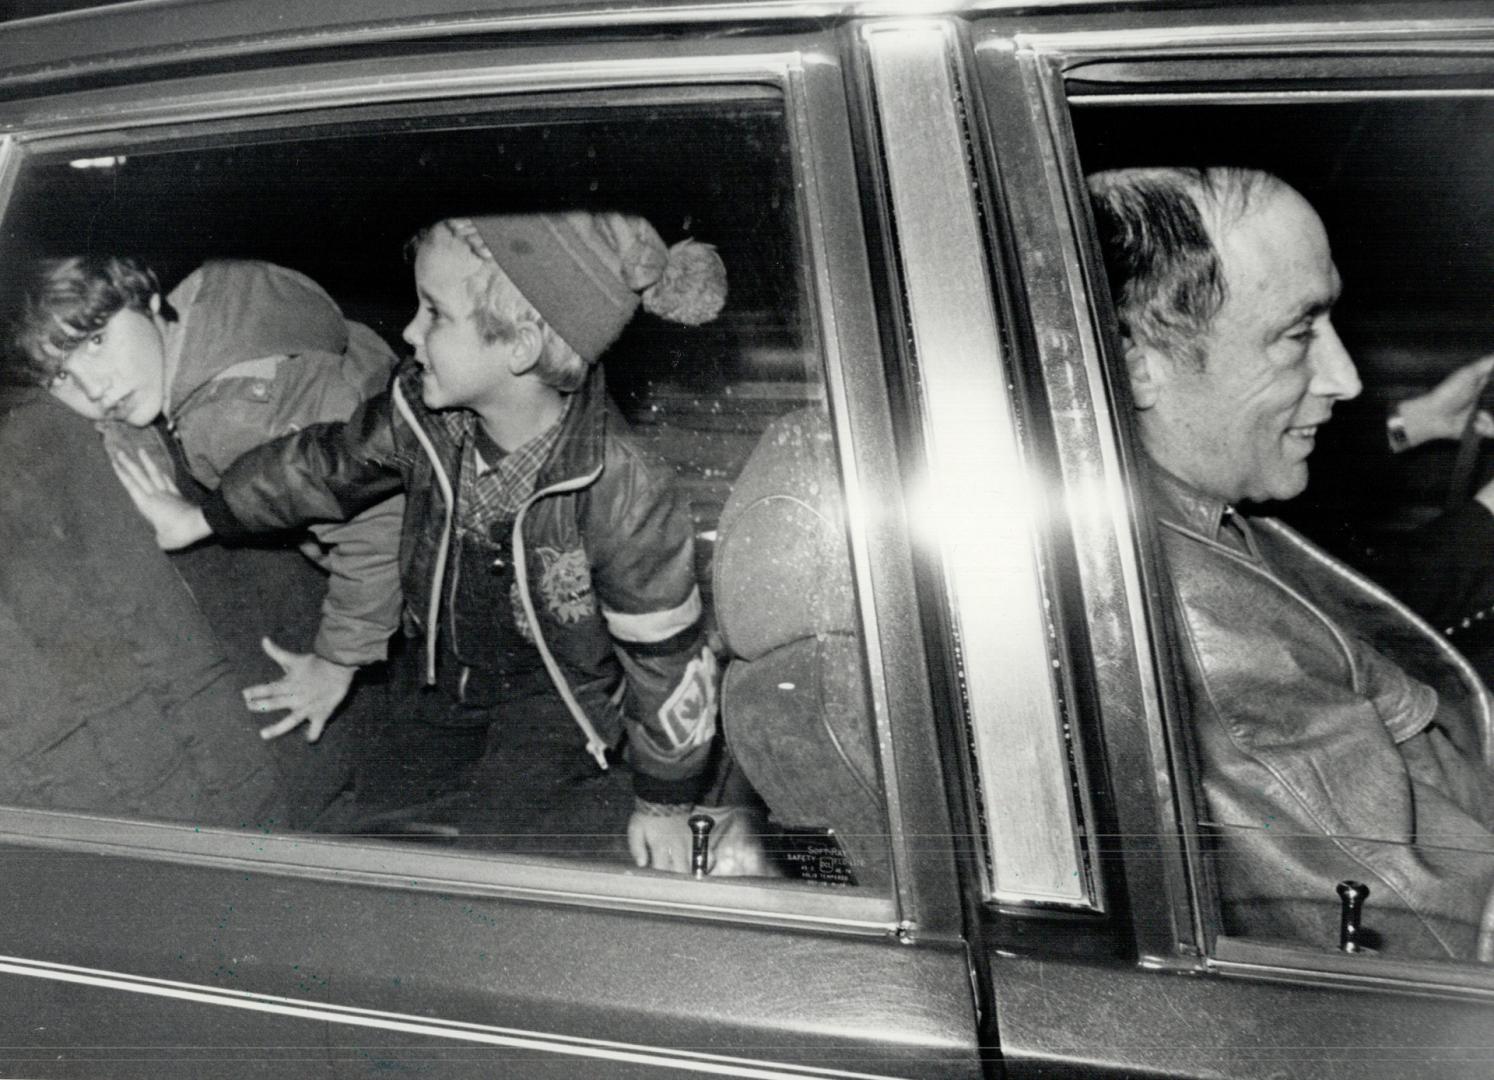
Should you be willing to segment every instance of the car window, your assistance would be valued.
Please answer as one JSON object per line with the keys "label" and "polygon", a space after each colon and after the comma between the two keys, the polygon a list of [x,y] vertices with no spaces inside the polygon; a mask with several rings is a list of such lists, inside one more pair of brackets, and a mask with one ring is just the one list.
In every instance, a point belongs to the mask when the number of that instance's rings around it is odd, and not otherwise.
{"label": "car window", "polygon": [[[1337,398],[1312,419],[1305,493],[1273,502],[1246,499],[1222,526],[1196,484],[1147,483],[1150,465],[1138,465],[1138,496],[1156,518],[1173,657],[1182,687],[1180,764],[1196,777],[1203,869],[1217,891],[1221,950],[1240,938],[1310,950],[1320,957],[1343,947],[1389,959],[1485,962],[1491,957],[1490,892],[1494,888],[1485,599],[1491,568],[1482,538],[1489,511],[1472,498],[1487,477],[1476,431],[1459,447],[1485,376],[1481,366],[1443,382],[1494,348],[1484,301],[1494,268],[1481,233],[1489,217],[1490,99],[1480,91],[1431,95],[1361,92],[1335,99],[1252,101],[1226,94],[1135,102],[1116,95],[1070,98],[1074,137],[1085,174],[1142,167],[1218,166],[1265,170],[1297,190],[1321,219],[1342,291],[1315,333],[1333,334],[1358,371],[1315,402]],[[1438,386],[1465,399],[1406,447],[1388,417],[1412,414]],[[1097,226],[1102,250],[1118,243],[1102,213]],[[1123,399],[1134,409],[1153,405],[1146,391]],[[1114,293],[1109,301],[1124,313],[1128,297]],[[1130,279],[1112,263],[1112,283]]]}
{"label": "car window", "polygon": [[[8,679],[2,722],[10,733],[0,801],[15,807],[323,835],[343,840],[631,870],[629,751],[618,743],[644,673],[664,664],[673,639],[640,631],[646,612],[611,611],[612,642],[583,662],[556,645],[557,663],[596,672],[597,684],[576,688],[614,752],[604,773],[557,702],[551,670],[534,654],[489,677],[481,665],[496,630],[467,629],[465,668],[454,674],[440,638],[435,689],[421,689],[430,612],[451,611],[439,634],[461,633],[471,602],[502,617],[505,647],[524,652],[524,616],[562,633],[593,614],[608,585],[580,542],[533,547],[528,611],[505,580],[506,532],[458,539],[437,608],[405,611],[387,663],[369,665],[321,739],[308,745],[299,730],[264,744],[253,733],[268,718],[245,710],[238,691],[281,675],[262,638],[297,654],[314,649],[338,574],[337,535],[291,531],[251,544],[209,542],[163,558],[125,500],[77,396],[114,408],[105,445],[174,470],[187,497],[206,498],[241,445],[229,430],[248,413],[267,436],[294,432],[302,423],[280,420],[289,370],[315,360],[340,367],[323,406],[347,412],[387,387],[399,364],[416,387],[407,327],[423,303],[412,280],[410,237],[440,219],[569,210],[620,211],[649,220],[667,246],[693,240],[713,247],[726,269],[727,297],[718,317],[672,319],[645,312],[632,319],[603,360],[608,398],[595,408],[631,432],[626,455],[604,466],[667,482],[688,522],[687,567],[712,660],[696,660],[694,688],[657,706],[660,723],[725,733],[710,752],[708,800],[725,809],[714,828],[755,831],[765,853],[751,878],[876,895],[890,887],[886,812],[826,361],[815,305],[804,201],[782,99],[772,89],[743,88],[700,95],[612,96],[604,107],[583,95],[502,110],[459,102],[346,114],[188,125],[28,146],[4,218],[8,297],[17,296],[19,269],[35,258],[102,253],[135,255],[156,274],[175,333],[202,349],[239,350],[218,369],[190,350],[167,361],[168,380],[196,366],[205,374],[164,391],[166,422],[144,427],[79,374],[52,395],[23,390],[28,468],[11,457],[5,497],[47,507],[38,518],[5,512],[28,569],[7,576],[3,625],[26,664],[24,679]],[[274,327],[204,329],[208,302],[250,298],[198,270],[211,260],[274,265],[295,273],[264,286],[281,297],[323,289],[348,323],[347,344],[276,345]],[[422,695],[511,693],[517,706],[499,723],[439,723],[407,738]],[[572,766],[543,784],[513,765],[560,745]],[[397,509],[375,527],[393,531],[406,577],[423,556]],[[585,493],[559,495],[571,522],[601,513]],[[469,438],[447,412],[419,440]],[[66,456],[36,451],[36,438],[64,429]],[[442,504],[412,488],[405,506],[439,514]],[[367,740],[398,749],[370,763]],[[580,790],[586,812],[556,810]],[[482,765],[507,756],[501,784]]]}

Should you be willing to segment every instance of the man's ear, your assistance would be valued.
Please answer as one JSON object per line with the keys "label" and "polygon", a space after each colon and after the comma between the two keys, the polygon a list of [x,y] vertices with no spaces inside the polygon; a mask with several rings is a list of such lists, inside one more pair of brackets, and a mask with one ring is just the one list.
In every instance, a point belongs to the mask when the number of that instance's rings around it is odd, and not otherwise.
{"label": "man's ear", "polygon": [[152,293],[148,303],[150,314],[153,316],[160,316],[162,308],[162,298],[159,292]]}
{"label": "man's ear", "polygon": [[509,366],[511,373],[517,376],[530,372],[538,362],[544,347],[543,335],[538,325],[528,320],[516,323],[514,340],[510,344]]}
{"label": "man's ear", "polygon": [[1133,403],[1138,410],[1146,410],[1155,406],[1170,372],[1169,360],[1154,348],[1127,338],[1123,340],[1124,356]]}

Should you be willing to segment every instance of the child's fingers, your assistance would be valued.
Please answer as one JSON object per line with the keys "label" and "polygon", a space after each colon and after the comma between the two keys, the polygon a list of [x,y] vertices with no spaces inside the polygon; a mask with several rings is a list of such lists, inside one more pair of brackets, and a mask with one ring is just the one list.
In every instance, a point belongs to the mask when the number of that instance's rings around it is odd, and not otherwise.
{"label": "child's fingers", "polygon": [[250,711],[261,712],[275,711],[281,709],[297,709],[302,697],[298,689],[282,681],[249,688],[243,691],[243,700]]}
{"label": "child's fingers", "polygon": [[127,488],[137,491],[143,491],[148,488],[148,480],[139,467],[128,455],[118,452],[110,454],[111,465],[116,473]]}
{"label": "child's fingers", "polygon": [[278,645],[270,638],[266,636],[261,638],[261,646],[264,653],[278,664],[288,674],[302,657]]}
{"label": "child's fingers", "polygon": [[138,451],[138,456],[146,474],[157,490],[168,492],[172,494],[179,494],[174,479],[163,472],[149,453],[143,449]]}
{"label": "child's fingers", "polygon": [[261,728],[259,732],[261,738],[268,741],[282,736],[293,730],[307,719],[304,713],[292,713],[291,715],[275,723]]}

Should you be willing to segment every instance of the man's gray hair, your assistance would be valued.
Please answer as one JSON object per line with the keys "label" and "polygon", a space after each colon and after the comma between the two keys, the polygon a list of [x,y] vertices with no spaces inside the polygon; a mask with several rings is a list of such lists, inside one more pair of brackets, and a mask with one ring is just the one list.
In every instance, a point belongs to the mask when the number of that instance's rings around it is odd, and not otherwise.
{"label": "man's gray hair", "polygon": [[1118,169],[1091,174],[1087,180],[1111,292],[1123,337],[1203,367],[1204,357],[1201,340],[1226,299],[1227,291],[1219,253],[1212,238],[1245,214],[1253,198],[1286,185],[1278,177],[1259,170],[1234,167],[1188,168],[1160,167]]}

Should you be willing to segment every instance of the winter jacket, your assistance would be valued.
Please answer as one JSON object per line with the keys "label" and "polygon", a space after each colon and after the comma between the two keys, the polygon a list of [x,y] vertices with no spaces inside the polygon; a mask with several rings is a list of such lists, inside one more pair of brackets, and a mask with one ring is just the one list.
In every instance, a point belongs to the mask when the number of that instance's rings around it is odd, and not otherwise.
{"label": "winter jacket", "polygon": [[[241,681],[194,598],[115,477],[91,423],[36,387],[6,392],[0,403],[0,654],[0,803],[132,815],[205,824],[238,825],[283,820],[273,762],[240,698]],[[157,437],[148,429],[137,432],[141,439]]]}
{"label": "winter jacket", "polygon": [[507,626],[522,626],[532,636],[554,689],[564,701],[600,765],[625,728],[637,795],[656,802],[687,803],[699,796],[715,731],[716,664],[704,641],[701,602],[693,571],[693,524],[670,467],[642,447],[606,396],[600,368],[595,368],[563,418],[561,436],[510,529],[508,555],[489,566],[463,566],[453,558],[455,503],[464,426],[458,414],[432,412],[421,403],[419,368],[405,366],[387,392],[363,405],[346,424],[320,425],[254,452],[231,468],[203,510],[216,533],[228,537],[315,520],[338,520],[402,487],[407,495],[400,559],[407,616],[426,642],[426,681],[437,682],[437,664],[452,661],[441,648],[452,579],[462,573],[513,574],[513,603],[492,611],[496,639]]}
{"label": "winter jacket", "polygon": [[1273,518],[1247,518],[1156,469],[1154,488],[1190,705],[1188,730],[1199,758],[1226,927],[1232,933],[1291,939],[1329,949],[1338,943],[1339,881],[1356,880],[1371,888],[1363,921],[1385,955],[1494,959],[1494,779],[1490,772],[1491,701],[1488,692],[1461,655],[1399,601]]}
{"label": "winter jacket", "polygon": [[[223,471],[243,452],[317,422],[346,419],[360,403],[386,388],[396,360],[388,346],[368,327],[346,320],[334,301],[311,279],[283,267],[257,261],[210,261],[188,276],[167,298],[178,319],[166,325],[166,354],[170,384],[167,412],[193,476],[206,487],[215,488]],[[314,651],[323,658],[354,667],[384,658],[388,637],[397,626],[400,605],[396,540],[403,507],[397,496],[364,510],[349,521],[316,525],[304,551],[328,571],[329,579]]]}

